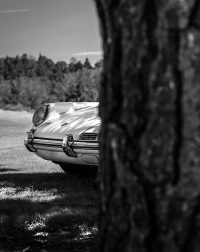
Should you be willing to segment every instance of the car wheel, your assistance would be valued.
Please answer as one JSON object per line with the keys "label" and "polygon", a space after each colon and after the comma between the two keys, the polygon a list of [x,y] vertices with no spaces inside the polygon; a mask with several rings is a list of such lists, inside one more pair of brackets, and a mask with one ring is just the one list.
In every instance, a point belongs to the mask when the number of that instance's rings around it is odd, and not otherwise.
{"label": "car wheel", "polygon": [[97,167],[93,166],[87,166],[71,164],[61,163],[59,163],[60,166],[63,171],[68,174],[86,174],[88,173],[93,174],[91,173],[96,174],[97,170]]}

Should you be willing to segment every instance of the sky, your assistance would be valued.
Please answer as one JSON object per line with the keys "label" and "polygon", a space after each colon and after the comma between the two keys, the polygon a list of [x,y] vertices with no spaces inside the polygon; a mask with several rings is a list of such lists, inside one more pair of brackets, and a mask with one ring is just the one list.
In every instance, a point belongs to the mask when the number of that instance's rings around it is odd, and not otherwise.
{"label": "sky", "polygon": [[102,58],[101,47],[101,42],[98,19],[94,3],[94,0],[0,0],[0,57],[10,56],[13,57],[26,53],[37,58],[39,54],[45,55],[55,61],[63,60],[69,63],[71,56],[83,61],[87,56],[92,63],[93,63]]}

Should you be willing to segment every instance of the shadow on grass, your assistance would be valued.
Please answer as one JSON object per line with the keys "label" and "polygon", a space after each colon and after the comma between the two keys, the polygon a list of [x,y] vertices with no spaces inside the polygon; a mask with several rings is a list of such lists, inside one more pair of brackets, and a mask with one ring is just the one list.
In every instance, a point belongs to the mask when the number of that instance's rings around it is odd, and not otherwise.
{"label": "shadow on grass", "polygon": [[1,164],[0,165],[0,176],[1,174],[1,173],[12,172],[16,172],[17,170],[18,169],[9,168],[5,168],[5,165]]}
{"label": "shadow on grass", "polygon": [[[9,172],[13,171],[11,172],[16,171],[18,171],[16,169],[12,169],[8,168],[10,169],[5,168],[1,168],[1,164],[0,166],[0,174],[2,173]],[[2,167],[3,167],[3,166],[2,165]]]}
{"label": "shadow on grass", "polygon": [[28,247],[28,251],[39,251],[43,249],[50,251],[94,251],[96,246],[97,223],[97,196],[93,189],[94,176],[92,174],[71,176],[60,173],[49,174],[45,173],[30,174],[9,173],[11,174],[1,174],[0,181],[0,249],[16,250],[17,249],[22,250]]}

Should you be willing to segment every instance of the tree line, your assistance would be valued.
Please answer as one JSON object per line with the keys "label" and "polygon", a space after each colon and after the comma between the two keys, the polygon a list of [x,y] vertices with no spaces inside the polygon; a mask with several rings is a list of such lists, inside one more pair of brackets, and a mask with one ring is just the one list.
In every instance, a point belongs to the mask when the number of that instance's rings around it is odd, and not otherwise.
{"label": "tree line", "polygon": [[15,109],[19,110],[26,109],[34,109],[46,102],[79,101],[98,101],[98,88],[101,76],[102,66],[102,60],[96,62],[93,67],[88,58],[87,57],[83,63],[75,58],[71,58],[70,62],[60,61],[56,62],[40,54],[37,60],[32,56],[28,56],[26,53],[21,56],[0,58],[0,108],[5,109]]}

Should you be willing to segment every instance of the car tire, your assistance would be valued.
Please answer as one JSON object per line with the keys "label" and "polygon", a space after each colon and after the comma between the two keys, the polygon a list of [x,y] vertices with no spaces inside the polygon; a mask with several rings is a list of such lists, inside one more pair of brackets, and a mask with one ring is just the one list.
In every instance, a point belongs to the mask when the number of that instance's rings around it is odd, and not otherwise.
{"label": "car tire", "polygon": [[96,173],[98,168],[93,166],[87,166],[71,164],[59,163],[59,164],[61,168],[65,173],[74,175],[77,174],[85,174],[89,173],[92,174]]}

